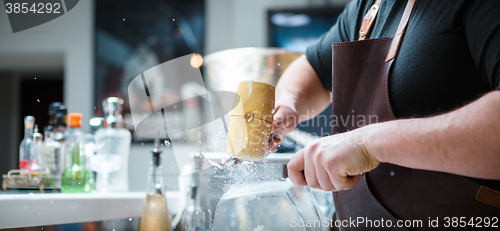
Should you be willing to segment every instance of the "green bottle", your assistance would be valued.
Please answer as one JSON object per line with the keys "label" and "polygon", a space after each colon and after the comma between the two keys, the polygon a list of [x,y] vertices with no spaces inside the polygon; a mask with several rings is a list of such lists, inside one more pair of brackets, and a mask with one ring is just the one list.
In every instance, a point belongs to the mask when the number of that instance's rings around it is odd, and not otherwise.
{"label": "green bottle", "polygon": [[80,129],[81,125],[82,113],[69,113],[68,116],[69,123],[68,124],[68,150],[70,155],[65,155],[66,158],[71,158],[71,163],[64,171],[62,175],[61,184],[61,191],[64,193],[88,193],[92,191],[93,187],[93,175],[86,167],[85,162],[85,158],[84,154],[81,149],[82,137],[82,133]]}

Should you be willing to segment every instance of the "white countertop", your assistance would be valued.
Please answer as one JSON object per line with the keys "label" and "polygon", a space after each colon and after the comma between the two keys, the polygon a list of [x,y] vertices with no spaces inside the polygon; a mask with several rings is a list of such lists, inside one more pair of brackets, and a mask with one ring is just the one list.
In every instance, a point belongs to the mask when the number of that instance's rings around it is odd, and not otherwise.
{"label": "white countertop", "polygon": [[[129,193],[76,193],[72,194],[56,193],[32,194],[0,194],[0,229],[8,228],[38,226],[109,220],[136,218],[141,216],[146,193],[140,192],[131,192]],[[179,199],[180,193],[176,191],[168,191],[166,195],[167,197],[167,203],[171,214],[175,213],[179,204]]]}

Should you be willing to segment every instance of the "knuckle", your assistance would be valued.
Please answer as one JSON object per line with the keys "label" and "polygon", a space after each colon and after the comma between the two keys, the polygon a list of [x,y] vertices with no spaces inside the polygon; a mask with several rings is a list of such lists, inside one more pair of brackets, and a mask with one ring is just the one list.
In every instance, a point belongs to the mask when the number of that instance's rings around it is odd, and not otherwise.
{"label": "knuckle", "polygon": [[294,174],[293,171],[288,170],[289,174],[288,174],[290,178],[290,182],[291,180],[293,184],[299,186],[303,186],[305,184],[304,179],[297,174]]}
{"label": "knuckle", "polygon": [[305,177],[306,179],[307,185],[312,188],[320,188],[320,186],[317,180],[312,177],[312,176],[308,174],[307,173]]}
{"label": "knuckle", "polygon": [[303,153],[304,157],[305,158],[310,155],[311,152],[310,147],[306,147],[303,149]]}
{"label": "knuckle", "polygon": [[308,186],[312,188],[320,189],[320,187],[318,183],[314,182],[308,182]]}
{"label": "knuckle", "polygon": [[326,162],[327,167],[330,169],[334,166],[337,161],[335,157],[336,156],[329,156],[329,158],[327,158],[325,162]]}
{"label": "knuckle", "polygon": [[357,181],[349,177],[346,177],[341,180],[339,184],[336,188],[340,190],[346,190],[350,189],[354,186]]}
{"label": "knuckle", "polygon": [[347,189],[348,185],[347,178],[342,177],[338,177],[337,175],[335,182],[331,182],[333,183],[335,188],[338,190],[343,190]]}
{"label": "knuckle", "polygon": [[317,142],[315,142],[310,145],[309,146],[309,147],[310,150],[314,150],[318,149],[319,145],[319,143]]}
{"label": "knuckle", "polygon": [[321,188],[321,190],[326,191],[332,191],[336,189],[332,186],[328,185],[329,186],[325,186]]}
{"label": "knuckle", "polygon": [[299,186],[300,186],[299,182],[296,178],[295,180],[295,177],[290,176],[290,179],[294,185]]}
{"label": "knuckle", "polygon": [[298,165],[297,161],[295,161],[292,159],[288,162],[287,167],[288,171],[295,171],[295,170],[298,166]]}
{"label": "knuckle", "polygon": [[297,158],[293,158],[288,162],[287,167],[289,171],[298,172],[299,170],[301,171],[303,167],[303,163],[296,159]]}
{"label": "knuckle", "polygon": [[335,188],[338,190],[346,190],[347,189],[345,185],[341,184],[337,184],[336,186],[335,184]]}
{"label": "knuckle", "polygon": [[317,151],[313,157],[314,162],[319,164],[320,163],[323,161],[324,153],[325,152],[319,151],[318,152]]}
{"label": "knuckle", "polygon": [[290,175],[290,179],[294,185],[299,186],[306,186],[306,181],[305,183],[304,179],[301,178],[293,175]]}

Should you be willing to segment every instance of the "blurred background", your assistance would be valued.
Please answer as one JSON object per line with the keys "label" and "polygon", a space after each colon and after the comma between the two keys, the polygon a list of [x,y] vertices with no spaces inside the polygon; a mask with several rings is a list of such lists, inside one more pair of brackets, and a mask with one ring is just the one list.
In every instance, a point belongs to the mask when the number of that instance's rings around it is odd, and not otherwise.
{"label": "blurred background", "polygon": [[[73,9],[57,19],[33,28],[16,33],[12,32],[4,6],[0,6],[0,174],[5,174],[11,169],[18,168],[18,157],[19,144],[23,136],[23,118],[28,115],[34,115],[40,128],[44,127],[49,120],[47,110],[51,102],[63,102],[70,112],[81,112],[83,116],[82,127],[85,132],[92,132],[88,121],[93,117],[103,115],[101,102],[107,97],[118,96],[125,99],[124,117],[130,119],[128,104],[127,87],[130,81],[141,73],[159,64],[188,54],[197,53],[204,57],[215,52],[244,47],[280,47],[292,52],[305,52],[306,47],[315,41],[334,24],[347,0],[185,0],[181,1],[167,0],[136,1],[130,0],[108,0],[104,1],[82,0]],[[130,191],[143,191],[152,144],[134,136],[129,159],[129,173]],[[165,162],[163,171],[174,176],[166,182],[173,189],[177,188],[176,177],[180,171],[175,163]],[[302,126],[304,131],[313,132],[321,136],[329,134],[328,125],[320,121],[325,126]],[[168,150],[162,155],[173,155]],[[330,108],[323,112],[328,115]],[[132,131],[134,126],[128,126]]]}

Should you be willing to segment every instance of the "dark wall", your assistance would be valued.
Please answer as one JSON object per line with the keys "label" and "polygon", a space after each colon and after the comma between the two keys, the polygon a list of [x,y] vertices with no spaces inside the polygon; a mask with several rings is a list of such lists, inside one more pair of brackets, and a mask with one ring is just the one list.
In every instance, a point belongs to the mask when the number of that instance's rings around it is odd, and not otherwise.
{"label": "dark wall", "polygon": [[24,116],[29,115],[35,116],[35,123],[39,124],[40,131],[43,131],[43,127],[48,123],[48,106],[50,102],[57,101],[62,102],[63,98],[63,73],[55,71],[50,73],[0,73],[0,174],[6,174],[9,170],[19,168],[18,160],[19,156],[19,145],[24,135]]}
{"label": "dark wall", "polygon": [[[23,123],[24,117],[30,115],[35,117],[35,124],[38,124],[39,132],[43,133],[44,127],[48,125],[49,116],[48,111],[49,104],[52,102],[63,102],[63,82],[61,76],[53,76],[57,79],[36,79],[35,75],[23,76],[20,87],[21,91],[21,115],[20,113],[21,124]],[[18,141],[20,142],[24,136],[24,127],[19,125]]]}
{"label": "dark wall", "polygon": [[15,143],[17,139],[15,132],[12,132],[15,127],[14,115],[12,111],[15,105],[14,98],[16,97],[13,97],[15,92],[14,88],[14,84],[15,79],[12,74],[0,73],[0,174],[6,174],[10,169],[18,167],[18,159],[16,147]]}

